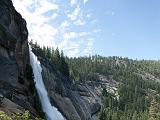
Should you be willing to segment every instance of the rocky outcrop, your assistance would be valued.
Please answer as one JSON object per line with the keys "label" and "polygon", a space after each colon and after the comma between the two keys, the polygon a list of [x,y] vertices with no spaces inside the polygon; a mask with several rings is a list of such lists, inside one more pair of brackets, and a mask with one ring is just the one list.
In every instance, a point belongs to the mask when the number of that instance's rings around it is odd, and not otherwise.
{"label": "rocky outcrop", "polygon": [[[29,59],[28,42],[27,37],[28,39],[28,32],[26,27],[26,23],[24,19],[22,17],[15,9],[12,4],[12,0],[0,0],[0,94],[7,100],[9,99],[8,103],[15,102],[13,103],[18,105],[16,106],[20,106],[34,113],[35,113],[35,111],[33,107],[34,106],[33,97],[32,98],[31,92],[29,88],[30,82],[27,78],[27,67],[29,64]],[[8,112],[13,112],[8,109]],[[1,106],[0,110],[3,110]]]}
{"label": "rocky outcrop", "polygon": [[18,113],[22,113],[26,110],[24,109],[20,106],[16,104],[8,99],[0,95],[0,110],[11,116],[12,115]]}
{"label": "rocky outcrop", "polygon": [[21,71],[21,74],[19,75],[24,75],[25,70],[25,66],[28,60],[28,44],[27,40],[28,36],[28,32],[26,27],[26,23],[24,19],[22,17],[15,9],[12,4],[12,1],[10,0],[1,0],[0,3],[0,42],[1,48],[4,47],[8,53],[8,56],[15,58],[18,64],[19,71]]}
{"label": "rocky outcrop", "polygon": [[[43,74],[43,78],[46,86],[48,90],[49,95],[52,101],[53,101],[53,105],[56,105],[63,114],[68,120],[91,120],[93,115],[98,111],[100,110],[100,104],[98,100],[97,101],[98,96],[96,96],[92,90],[88,89],[88,85],[87,87],[83,85],[76,86],[72,86],[65,77],[61,77],[64,76],[59,73],[56,73],[54,69],[49,69],[43,64],[42,63]],[[83,89],[79,89],[80,86]]]}

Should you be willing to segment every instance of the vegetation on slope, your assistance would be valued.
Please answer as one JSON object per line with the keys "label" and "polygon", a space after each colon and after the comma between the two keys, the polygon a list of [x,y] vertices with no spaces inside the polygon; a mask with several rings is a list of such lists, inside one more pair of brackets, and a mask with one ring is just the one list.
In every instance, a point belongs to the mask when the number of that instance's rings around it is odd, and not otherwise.
{"label": "vegetation on slope", "polygon": [[[118,96],[114,94],[107,91],[107,88],[103,88],[101,96],[102,97],[103,105],[100,114],[100,120],[160,120],[160,90],[160,61],[152,61],[140,60],[142,61],[127,59],[129,58],[113,57],[105,57],[97,55],[93,56],[85,57],[72,58],[64,57],[63,52],[60,55],[58,48],[55,50],[52,48],[46,47],[41,48],[41,49],[45,56],[51,63],[55,64],[60,71],[65,75],[71,79],[74,84],[91,82],[95,83],[99,79],[97,75],[110,76],[116,81],[120,83],[120,84],[117,90]],[[40,48],[37,44],[36,46]]]}
{"label": "vegetation on slope", "polygon": [[42,56],[43,56],[47,59],[48,59],[49,62],[57,66],[55,67],[62,72],[61,73],[67,77],[68,79],[69,77],[69,68],[67,63],[66,62],[65,57],[62,50],[61,53],[57,47],[56,49],[49,47],[44,47],[46,46],[41,47],[36,43],[34,44],[31,40],[30,44],[32,47],[40,51]]}
{"label": "vegetation on slope", "polygon": [[[0,112],[0,120],[33,120],[30,115],[29,111],[25,111],[23,114],[17,113],[11,116],[8,116],[8,115],[1,111]],[[34,120],[44,120],[39,118],[38,118],[34,118]]]}
{"label": "vegetation on slope", "polygon": [[103,120],[152,120],[150,119],[156,120],[160,120],[160,111],[159,107],[160,99],[160,62],[158,61],[144,61],[146,60],[139,61],[135,60],[131,60],[127,58],[115,57],[104,57],[97,55],[88,57],[71,58],[67,58],[67,62],[69,65],[71,78],[73,79],[75,83],[91,81],[97,81],[98,77],[97,74],[100,74],[106,76],[112,76],[113,79],[121,83],[118,89],[118,97],[113,94],[109,93],[105,87],[102,92],[102,98],[104,105],[102,108],[100,115],[100,119]]}

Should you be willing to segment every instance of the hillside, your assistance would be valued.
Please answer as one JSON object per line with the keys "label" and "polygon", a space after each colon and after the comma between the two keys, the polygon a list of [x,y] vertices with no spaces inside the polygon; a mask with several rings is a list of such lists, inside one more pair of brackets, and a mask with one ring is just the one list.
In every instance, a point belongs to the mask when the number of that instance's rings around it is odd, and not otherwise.
{"label": "hillside", "polygon": [[101,96],[103,103],[100,115],[100,119],[103,120],[145,120],[149,119],[160,120],[160,110],[159,112],[160,102],[160,61],[144,60],[132,60],[127,58],[115,57],[104,57],[97,55],[95,56],[86,57],[72,58],[66,58],[69,65],[71,77],[74,83],[78,84],[83,83],[87,84],[91,86],[95,89],[99,91],[99,96]]}
{"label": "hillside", "polygon": [[[99,109],[95,110],[91,108],[92,111],[91,116],[94,115],[91,119],[109,120],[107,119],[116,120],[148,120],[152,119],[159,120],[160,86],[160,61],[148,60],[134,60],[126,58],[119,57],[113,56],[115,57],[105,57],[97,55],[93,56],[86,57],[70,58],[64,56],[63,53],[59,53],[58,49],[55,50],[48,47],[41,49],[39,45],[34,45],[40,49],[46,59],[52,63],[50,64],[55,64],[56,68],[61,72],[67,77],[67,75],[73,90],[76,91],[78,90],[78,94],[82,97],[82,99],[90,103],[95,101],[94,106],[98,104],[101,105],[101,110]],[[64,61],[60,60],[64,58],[66,63],[62,64]]]}

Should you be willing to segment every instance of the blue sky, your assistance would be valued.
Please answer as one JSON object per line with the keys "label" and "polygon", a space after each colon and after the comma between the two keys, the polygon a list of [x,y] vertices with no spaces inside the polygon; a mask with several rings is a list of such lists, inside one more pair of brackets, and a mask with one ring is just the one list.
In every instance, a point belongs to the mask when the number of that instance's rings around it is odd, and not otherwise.
{"label": "blue sky", "polygon": [[106,56],[120,56],[132,58],[145,59],[160,59],[160,39],[160,1],[158,0],[12,0],[16,8],[22,15],[27,21],[30,34],[30,38],[36,40],[39,44],[44,45],[56,47],[58,46],[59,48],[64,50],[65,54],[69,56],[79,56],[93,54],[98,54]]}

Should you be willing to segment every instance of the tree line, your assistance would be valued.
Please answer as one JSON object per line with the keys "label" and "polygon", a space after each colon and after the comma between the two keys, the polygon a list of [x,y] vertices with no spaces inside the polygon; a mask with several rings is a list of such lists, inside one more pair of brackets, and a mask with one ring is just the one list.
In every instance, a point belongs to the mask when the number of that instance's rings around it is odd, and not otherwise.
{"label": "tree line", "polygon": [[69,69],[68,64],[67,64],[65,59],[66,57],[64,55],[63,51],[60,52],[58,48],[58,47],[55,49],[52,47],[45,46],[41,47],[40,44],[39,46],[37,42],[33,43],[33,41],[31,41],[30,44],[34,49],[37,48],[35,49],[39,49],[46,59],[52,64],[56,65],[57,69],[61,71],[61,73],[67,77],[68,79],[69,77]]}
{"label": "tree line", "polygon": [[[71,78],[73,79],[74,83],[84,83],[88,81],[90,81],[96,83],[96,82],[98,78],[97,74],[100,74],[106,76],[112,76],[113,79],[121,83],[117,91],[118,93],[118,97],[114,94],[108,93],[107,88],[103,88],[101,98],[102,96],[103,106],[100,113],[100,120],[160,120],[160,108],[159,110],[160,105],[160,63],[159,61],[152,61],[140,60],[142,61],[127,59],[129,58],[115,57],[117,56],[111,57],[105,57],[97,55],[93,56],[73,58],[67,58],[67,62],[69,66]],[[155,76],[155,80],[152,80]],[[159,81],[155,81],[158,79]]]}
{"label": "tree line", "polygon": [[103,105],[99,115],[100,120],[160,120],[160,82],[159,84],[160,76],[160,61],[151,61],[141,60],[141,61],[125,58],[113,56],[114,57],[105,57],[98,55],[79,57],[70,57],[64,56],[63,51],[59,52],[58,48],[55,49],[50,47],[41,47],[45,57],[52,63],[56,65],[59,70],[66,76],[71,79],[73,84],[85,83],[89,81],[95,83],[99,79],[97,75],[112,76],[112,78],[122,84],[117,88],[118,97],[108,92],[107,88],[103,88],[101,96],[103,103]]}

